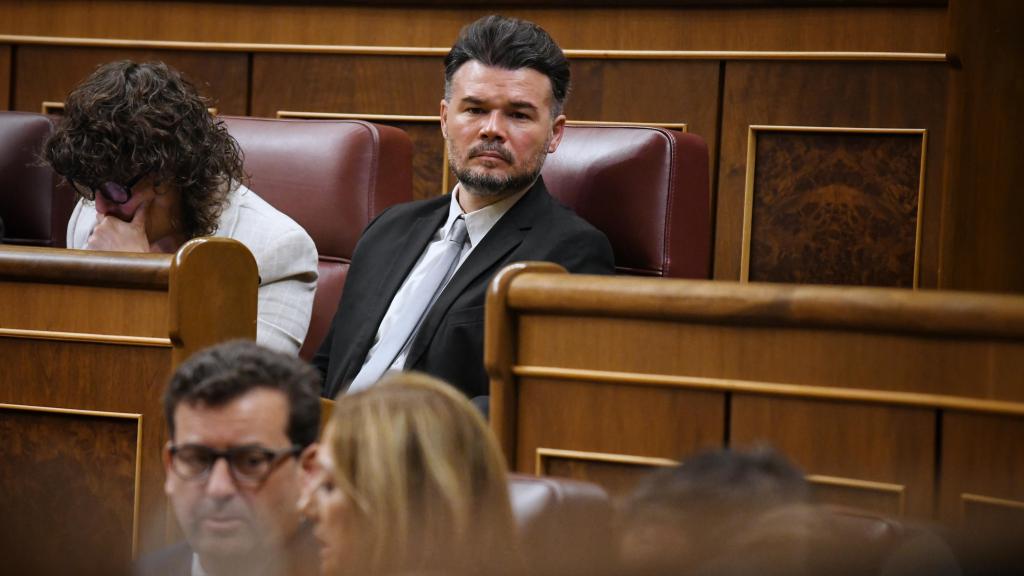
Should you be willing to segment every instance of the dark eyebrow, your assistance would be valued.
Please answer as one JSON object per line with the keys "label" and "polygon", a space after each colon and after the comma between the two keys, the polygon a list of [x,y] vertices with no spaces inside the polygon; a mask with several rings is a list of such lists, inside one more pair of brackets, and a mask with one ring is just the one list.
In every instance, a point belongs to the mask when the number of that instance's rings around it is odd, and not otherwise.
{"label": "dark eyebrow", "polygon": [[[530,102],[526,101],[511,101],[510,106],[515,109],[521,109],[538,110],[537,106]],[[460,101],[461,103],[471,105],[481,105],[485,103],[485,100],[472,96],[465,96]]]}

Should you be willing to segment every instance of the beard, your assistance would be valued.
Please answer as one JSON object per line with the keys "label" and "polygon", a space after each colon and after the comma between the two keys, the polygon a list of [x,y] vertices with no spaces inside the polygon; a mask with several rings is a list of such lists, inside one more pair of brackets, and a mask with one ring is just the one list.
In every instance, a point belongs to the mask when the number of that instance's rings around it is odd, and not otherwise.
{"label": "beard", "polygon": [[500,154],[502,158],[512,169],[505,174],[500,175],[469,167],[461,160],[462,156],[451,139],[447,141],[449,167],[463,187],[469,192],[478,196],[489,197],[504,196],[526,189],[536,181],[540,174],[547,155],[547,149],[551,139],[550,136],[534,155],[518,167],[514,155],[500,143],[493,141],[486,141],[471,147],[465,155],[466,161],[485,152]]}

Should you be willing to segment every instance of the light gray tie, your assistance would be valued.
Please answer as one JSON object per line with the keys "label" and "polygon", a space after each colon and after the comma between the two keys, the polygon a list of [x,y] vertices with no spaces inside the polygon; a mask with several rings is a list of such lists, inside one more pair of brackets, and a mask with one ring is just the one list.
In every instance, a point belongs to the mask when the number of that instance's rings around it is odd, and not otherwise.
{"label": "light gray tie", "polygon": [[411,296],[408,306],[409,312],[398,320],[379,345],[370,359],[362,368],[353,380],[347,391],[354,392],[371,386],[384,374],[402,351],[411,344],[423,320],[449,280],[453,276],[458,264],[460,254],[468,236],[464,218],[460,215],[454,222],[444,245],[444,251],[434,266],[428,270],[416,292]]}

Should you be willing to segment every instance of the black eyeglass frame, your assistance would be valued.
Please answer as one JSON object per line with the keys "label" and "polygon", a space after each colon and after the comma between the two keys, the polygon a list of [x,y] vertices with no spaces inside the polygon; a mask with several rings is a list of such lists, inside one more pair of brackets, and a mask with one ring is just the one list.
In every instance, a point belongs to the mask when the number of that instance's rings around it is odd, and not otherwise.
{"label": "black eyeglass frame", "polygon": [[109,201],[120,206],[130,201],[132,194],[132,188],[150,172],[144,171],[129,180],[127,183],[123,184],[111,181],[106,182],[97,187],[91,185],[87,187],[91,194],[91,196],[83,192],[78,183],[70,179],[69,181],[74,189],[81,195],[89,200],[95,200],[96,194],[101,194]]}
{"label": "black eyeglass frame", "polygon": [[[171,458],[171,470],[182,479],[189,481],[206,481],[218,461],[223,458],[228,465],[229,472],[234,480],[239,483],[250,486],[257,486],[263,483],[279,465],[290,457],[298,457],[304,448],[298,445],[294,445],[289,448],[274,450],[257,446],[247,446],[233,447],[226,450],[217,450],[200,444],[187,444],[179,446],[171,444],[167,447]],[[199,472],[191,475],[180,470],[175,463],[178,455],[183,449],[200,450],[204,454],[204,458],[207,462],[204,468]],[[247,475],[239,471],[234,459],[244,456],[250,456],[257,453],[266,459],[266,469],[258,476]]]}

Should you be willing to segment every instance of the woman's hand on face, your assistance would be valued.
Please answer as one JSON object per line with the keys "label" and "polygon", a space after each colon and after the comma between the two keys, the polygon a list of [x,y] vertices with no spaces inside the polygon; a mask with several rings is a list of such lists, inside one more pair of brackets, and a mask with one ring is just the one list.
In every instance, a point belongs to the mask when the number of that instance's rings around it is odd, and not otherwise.
{"label": "woman's hand on face", "polygon": [[150,244],[146,229],[146,214],[149,204],[149,200],[139,205],[131,220],[127,222],[112,215],[97,214],[97,223],[88,239],[84,248],[89,250],[135,252],[150,252]]}

